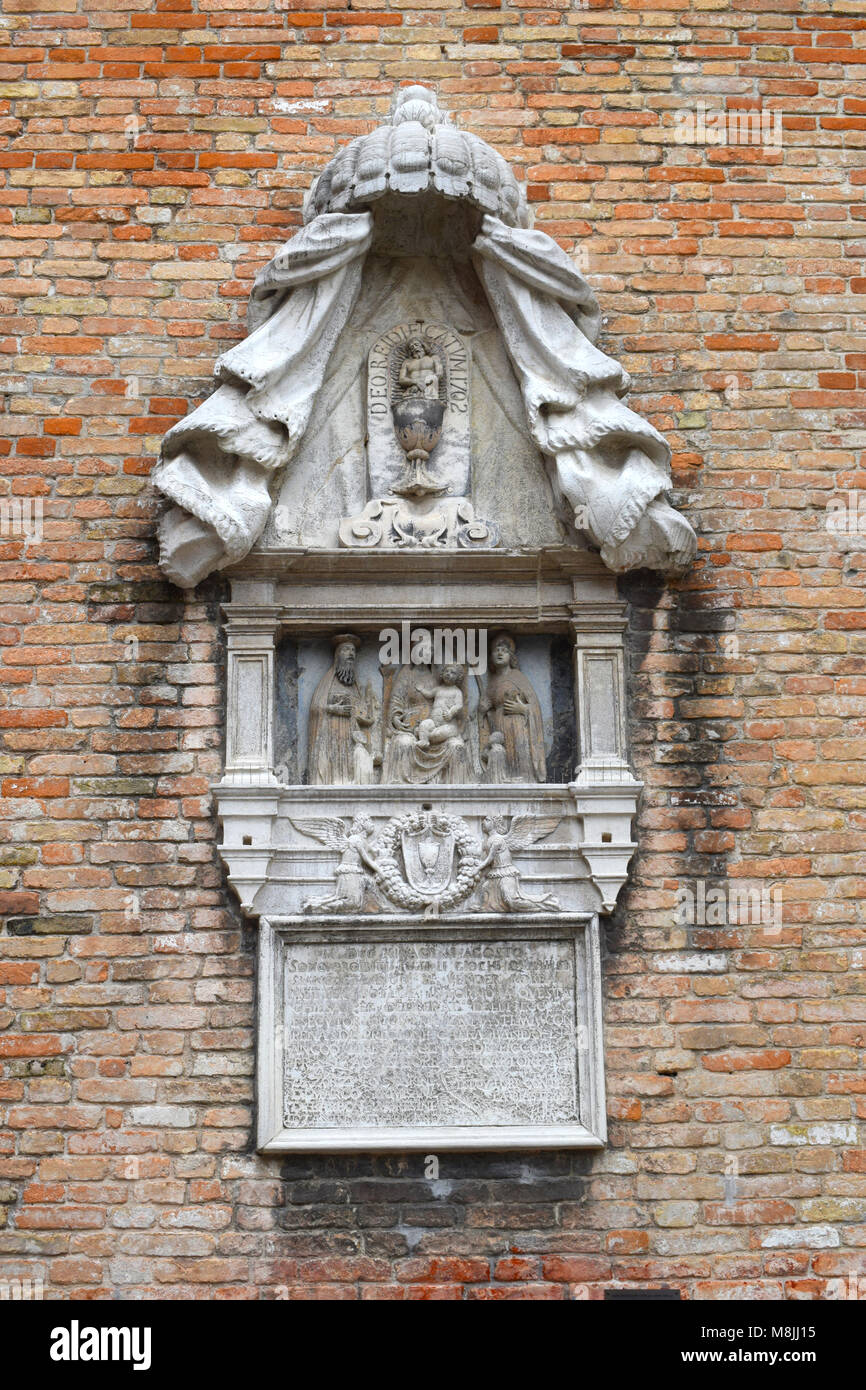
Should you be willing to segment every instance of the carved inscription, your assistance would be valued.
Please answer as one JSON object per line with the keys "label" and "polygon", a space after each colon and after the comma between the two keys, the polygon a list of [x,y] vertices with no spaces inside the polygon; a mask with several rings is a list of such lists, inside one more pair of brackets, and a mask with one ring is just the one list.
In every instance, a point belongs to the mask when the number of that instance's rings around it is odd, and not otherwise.
{"label": "carved inscription", "polygon": [[[378,339],[369,352],[367,379],[368,448],[370,494],[373,499],[387,498],[396,491],[405,496],[444,495],[461,498],[471,497],[469,430],[470,357],[468,348],[460,336],[447,326],[418,320],[397,324]],[[423,473],[416,488],[407,484],[405,449],[424,442],[405,437],[402,446],[398,439],[393,407],[414,394],[421,398],[434,396],[441,409],[441,431],[428,439],[430,459],[423,462]],[[418,358],[419,372],[412,372],[412,347],[420,343],[423,355]],[[421,363],[434,363],[424,375],[419,375]]]}
{"label": "carved inscription", "polygon": [[285,960],[285,1033],[284,1120],[287,1129],[390,1126],[550,1124],[574,1121],[578,1115],[574,995],[574,945],[566,940],[452,941],[418,940],[289,945]]}

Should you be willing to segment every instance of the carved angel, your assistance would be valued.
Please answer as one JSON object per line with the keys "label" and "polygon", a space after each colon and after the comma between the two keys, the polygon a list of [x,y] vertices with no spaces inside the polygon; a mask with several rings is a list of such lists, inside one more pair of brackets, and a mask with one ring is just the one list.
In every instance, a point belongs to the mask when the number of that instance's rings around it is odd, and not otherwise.
{"label": "carved angel", "polygon": [[551,893],[538,898],[531,897],[523,892],[520,883],[520,871],[512,861],[512,852],[526,849],[553,833],[561,821],[561,817],[540,817],[529,815],[514,816],[509,830],[503,817],[485,817],[482,823],[482,830],[486,838],[483,847],[484,855],[479,870],[487,869],[486,894],[491,910],[508,912],[550,910],[557,911],[561,908],[558,901]]}
{"label": "carved angel", "polygon": [[303,911],[359,911],[363,908],[367,879],[366,869],[376,875],[379,867],[370,852],[369,839],[374,829],[372,820],[366,815],[356,815],[347,831],[344,820],[334,817],[322,817],[290,821],[295,829],[340,853],[341,857],[336,872],[336,892],[323,898],[306,900],[303,905]]}

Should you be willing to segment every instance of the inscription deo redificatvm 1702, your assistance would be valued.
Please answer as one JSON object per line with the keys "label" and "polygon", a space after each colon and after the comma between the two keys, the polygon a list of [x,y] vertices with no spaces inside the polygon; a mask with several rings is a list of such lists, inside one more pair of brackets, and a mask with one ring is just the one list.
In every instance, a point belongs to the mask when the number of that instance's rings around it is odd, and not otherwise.
{"label": "inscription deo redificatvm 1702", "polygon": [[371,496],[376,499],[396,495],[412,498],[446,496],[471,498],[469,418],[469,349],[460,337],[446,325],[416,321],[396,325],[378,339],[369,353],[367,383],[368,451]]}

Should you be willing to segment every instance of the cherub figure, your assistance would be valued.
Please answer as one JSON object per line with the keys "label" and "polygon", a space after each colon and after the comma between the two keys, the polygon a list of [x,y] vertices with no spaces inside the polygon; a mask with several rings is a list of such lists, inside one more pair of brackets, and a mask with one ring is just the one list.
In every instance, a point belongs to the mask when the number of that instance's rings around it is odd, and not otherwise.
{"label": "cherub figure", "polygon": [[378,865],[371,855],[368,841],[374,829],[372,820],[367,816],[359,814],[354,817],[348,830],[341,819],[334,817],[313,818],[291,822],[295,829],[340,853],[341,857],[336,872],[336,892],[323,898],[305,900],[302,911],[359,911],[363,909],[367,880],[366,869],[375,875],[378,871]]}
{"label": "cherub figure", "polygon": [[486,838],[483,846],[484,856],[479,867],[479,873],[488,867],[486,893],[490,909],[503,912],[560,911],[559,901],[552,895],[546,894],[540,898],[534,898],[522,892],[519,870],[512,860],[512,851],[525,849],[553,833],[560,822],[561,817],[538,817],[523,815],[513,817],[510,830],[506,830],[505,820],[501,817],[485,817],[482,822],[482,830]]}
{"label": "cherub figure", "polygon": [[419,397],[425,400],[437,400],[439,396],[440,384],[443,368],[440,359],[434,354],[430,353],[423,339],[416,337],[409,341],[409,353],[400,366],[398,383],[406,397]]}

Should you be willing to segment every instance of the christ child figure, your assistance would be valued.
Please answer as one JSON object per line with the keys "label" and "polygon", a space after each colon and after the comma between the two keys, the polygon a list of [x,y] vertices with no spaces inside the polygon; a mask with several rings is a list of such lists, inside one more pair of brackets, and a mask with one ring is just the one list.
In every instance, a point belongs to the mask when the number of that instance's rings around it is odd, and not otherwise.
{"label": "christ child figure", "polygon": [[460,737],[464,700],[460,685],[462,678],[462,668],[457,665],[445,665],[433,692],[433,701],[429,717],[421,721],[417,729],[418,746],[426,749],[432,744],[441,744],[450,739]]}

